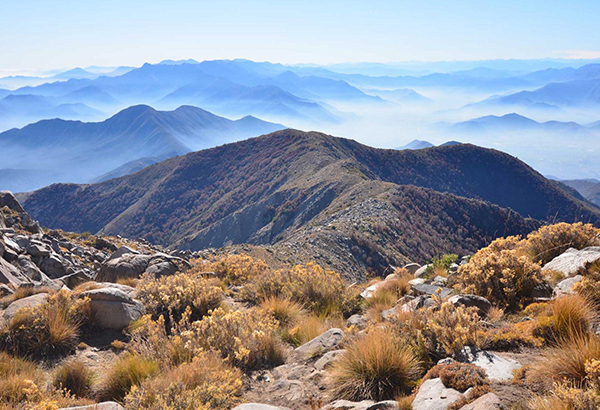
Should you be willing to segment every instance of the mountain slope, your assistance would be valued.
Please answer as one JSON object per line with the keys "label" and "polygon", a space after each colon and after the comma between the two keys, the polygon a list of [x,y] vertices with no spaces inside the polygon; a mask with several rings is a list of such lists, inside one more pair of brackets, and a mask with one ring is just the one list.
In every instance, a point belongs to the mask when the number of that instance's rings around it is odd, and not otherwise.
{"label": "mountain slope", "polygon": [[491,115],[477,118],[455,124],[451,127],[451,131],[462,132],[486,132],[525,131],[562,132],[578,132],[585,133],[594,127],[586,127],[574,122],[549,121],[541,123],[521,115],[515,113],[511,113],[501,116]]}
{"label": "mountain slope", "polygon": [[[57,184],[20,197],[26,209],[45,226],[72,230],[123,234],[132,237],[143,237],[160,244],[195,249],[241,243],[265,244],[286,243],[301,230],[328,226],[327,218],[360,203],[367,203],[383,195],[387,204],[393,202],[390,196],[403,186],[416,185],[414,197],[428,197],[422,188],[438,191],[429,195],[437,198],[457,229],[464,233],[460,220],[470,208],[489,209],[489,216],[483,210],[471,221],[472,231],[487,239],[506,232],[522,233],[533,225],[529,217],[541,220],[582,220],[596,223],[600,222],[600,211],[575,198],[515,158],[503,153],[466,144],[412,151],[382,150],[365,146],[353,141],[316,133],[285,130],[265,136],[172,158],[128,176],[93,185]],[[448,229],[449,223],[443,222],[433,203],[425,206],[431,213],[400,201],[391,215],[421,221],[428,231]],[[372,218],[374,227],[383,217],[371,206],[372,212],[357,215],[363,220]],[[413,252],[416,244],[425,241],[415,230],[413,241],[405,252]],[[448,241],[448,247],[459,246],[455,241]]]}
{"label": "mountain slope", "polygon": [[10,130],[0,134],[0,143],[5,148],[0,156],[5,168],[21,168],[28,166],[50,170],[41,184],[67,180],[83,182],[99,176],[131,161],[146,157],[155,157],[162,159],[200,149],[270,132],[284,128],[280,125],[262,121],[252,117],[246,117],[236,121],[217,116],[200,108],[185,106],[169,112],[157,111],[148,106],[135,106],[124,110],[103,122],[85,123],[78,121],[46,120],[18,129]]}
{"label": "mountain slope", "polygon": [[576,190],[584,197],[591,202],[599,206],[600,206],[600,181],[596,180],[563,180],[561,182]]}

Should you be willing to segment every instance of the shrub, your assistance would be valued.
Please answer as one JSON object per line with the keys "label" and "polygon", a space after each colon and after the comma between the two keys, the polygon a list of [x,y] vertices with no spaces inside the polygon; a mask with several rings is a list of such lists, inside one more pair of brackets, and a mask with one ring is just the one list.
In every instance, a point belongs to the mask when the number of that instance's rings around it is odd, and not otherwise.
{"label": "shrub", "polygon": [[486,298],[498,307],[515,310],[522,306],[532,299],[531,295],[535,287],[543,283],[540,265],[530,261],[527,256],[521,254],[518,248],[519,241],[517,237],[510,237],[505,239],[497,239],[489,246],[478,251],[466,265],[461,265],[456,276],[456,288],[459,292],[479,295]]}
{"label": "shrub", "polygon": [[93,375],[83,362],[76,360],[70,360],[64,362],[54,373],[52,377],[52,384],[56,390],[63,390],[74,396],[81,397],[86,397],[90,393],[93,379]]}
{"label": "shrub", "polygon": [[15,358],[4,352],[0,352],[0,404],[16,405],[28,398],[37,391],[37,386],[41,385],[43,381],[43,377],[42,373],[33,363],[23,359]]}
{"label": "shrub", "polygon": [[544,264],[550,261],[570,248],[582,249],[587,246],[591,246],[600,244],[598,237],[600,230],[596,228],[591,224],[573,223],[575,224],[561,223],[544,226],[528,235],[525,246],[531,258],[535,261]]}
{"label": "shrub", "polygon": [[228,365],[219,357],[213,354],[204,353],[194,358],[191,363],[184,363],[177,367],[169,369],[158,377],[146,380],[137,388],[133,389],[131,393],[125,397],[125,407],[129,409],[167,409],[190,410],[228,409],[232,408],[240,401],[243,385],[241,372],[237,369]]}
{"label": "shrub", "polygon": [[88,298],[82,299],[65,290],[52,295],[41,305],[34,308],[25,308],[20,310],[0,332],[0,344],[4,349],[8,349],[17,354],[39,357],[68,352],[76,346],[79,340],[80,328],[90,320],[91,314]]}
{"label": "shrub", "polygon": [[453,362],[449,364],[437,365],[430,369],[424,379],[435,378],[440,378],[445,387],[455,389],[461,392],[463,392],[472,387],[488,385],[489,383],[485,370],[478,366],[468,363]]}
{"label": "shrub", "polygon": [[277,332],[277,323],[271,316],[256,308],[242,311],[240,310],[227,312],[220,307],[199,321],[188,323],[185,317],[176,335],[181,337],[183,344],[196,355],[203,351],[212,350],[219,352],[223,358],[232,364],[248,370],[277,365],[284,361],[285,351]]}
{"label": "shrub", "polygon": [[245,254],[238,255],[229,255],[208,263],[204,260],[198,259],[191,261],[192,268],[191,273],[205,273],[210,272],[214,273],[228,285],[240,285],[245,283],[256,277],[260,277],[268,271],[268,266],[263,260],[255,260],[251,257]]}
{"label": "shrub", "polygon": [[157,373],[160,368],[157,363],[149,359],[133,354],[128,354],[119,358],[106,373],[101,382],[101,386],[98,393],[99,400],[122,400],[130,391],[132,387],[140,385],[141,382]]}
{"label": "shrub", "polygon": [[446,254],[438,257],[434,257],[431,263],[427,268],[425,273],[427,277],[434,277],[438,275],[442,276],[446,276],[452,264],[456,262],[459,256],[455,254]]}
{"label": "shrub", "polygon": [[367,399],[378,401],[392,399],[404,393],[410,393],[421,373],[421,367],[418,359],[411,347],[395,334],[389,331],[378,329],[359,338],[352,342],[333,364],[330,371],[330,381],[337,397],[356,401]]}
{"label": "shrub", "polygon": [[415,347],[422,355],[426,355],[436,360],[453,355],[467,345],[481,345],[482,325],[476,307],[466,308],[462,306],[455,306],[448,302],[444,302],[438,309],[421,309],[414,312],[400,313],[395,324],[398,328],[398,332],[404,335],[414,343]]}
{"label": "shrub", "polygon": [[218,281],[214,279],[206,279],[196,274],[188,272],[155,278],[153,275],[143,274],[138,285],[138,297],[145,306],[147,310],[155,319],[162,315],[165,319],[169,328],[170,320],[179,321],[187,307],[191,310],[190,320],[199,320],[211,310],[219,306],[223,298],[223,291],[218,285]]}
{"label": "shrub", "polygon": [[356,290],[348,288],[346,284],[339,274],[326,270],[313,262],[306,265],[298,265],[290,270],[281,270],[274,272],[269,272],[256,278],[255,282],[246,286],[242,295],[244,299],[256,303],[274,296],[288,298],[301,304],[314,313],[325,316],[340,313],[347,315],[357,312],[359,300]]}
{"label": "shrub", "polygon": [[592,360],[600,358],[600,339],[596,336],[586,335],[588,336],[578,336],[571,339],[562,341],[556,346],[548,349],[542,353],[541,359],[532,369],[528,374],[528,381],[535,385],[540,385],[547,389],[552,388],[552,383],[564,380],[570,382],[579,383],[583,382],[586,377],[586,364]]}

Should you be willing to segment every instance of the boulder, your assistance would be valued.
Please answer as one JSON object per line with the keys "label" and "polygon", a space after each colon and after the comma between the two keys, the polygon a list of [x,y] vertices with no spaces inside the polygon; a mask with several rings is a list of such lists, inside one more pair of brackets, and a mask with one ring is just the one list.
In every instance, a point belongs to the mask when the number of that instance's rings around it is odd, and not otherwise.
{"label": "boulder", "polygon": [[274,406],[265,404],[255,403],[245,403],[237,406],[232,409],[233,410],[290,410],[290,409],[282,407]]}
{"label": "boulder", "polygon": [[424,276],[429,266],[433,266],[429,264],[427,264],[422,266],[417,270],[415,271],[414,276],[418,278]]}
{"label": "boulder", "polygon": [[414,275],[421,267],[419,264],[415,263],[409,263],[404,266],[404,269],[408,270],[408,272]]}
{"label": "boulder", "polygon": [[21,272],[27,277],[31,280],[34,281],[40,282],[48,279],[48,277],[34,264],[29,256],[25,255],[19,255],[17,261]]}
{"label": "boulder", "polygon": [[572,289],[576,284],[582,281],[583,277],[580,275],[576,275],[571,277],[570,277],[563,280],[558,283],[553,290],[553,294],[552,297],[555,298],[566,295],[570,294],[574,294],[576,292]]}
{"label": "boulder", "polygon": [[[434,305],[434,303],[430,296],[421,295],[417,297],[402,305],[400,308],[402,312],[413,312],[419,309],[426,307],[430,307]],[[395,307],[394,310],[395,312]]]}
{"label": "boulder", "polygon": [[117,279],[122,278],[127,278],[132,277],[136,278],[143,274],[149,264],[151,257],[150,255],[144,255],[129,253],[123,255],[116,258],[109,258],[102,266],[96,278],[97,281],[102,282],[116,282]]}
{"label": "boulder", "polygon": [[360,402],[354,402],[346,400],[337,400],[322,408],[325,410],[366,410],[375,404],[375,402],[370,400],[364,400]]}
{"label": "boulder", "polygon": [[14,293],[12,289],[10,287],[5,284],[0,284],[0,297],[4,297]]}
{"label": "boulder", "polygon": [[462,396],[460,392],[454,389],[448,388],[445,387],[440,378],[427,379],[421,386],[418,391],[413,402],[412,407],[413,410],[445,410],[452,404],[461,399]]}
{"label": "boulder", "polygon": [[16,198],[12,192],[4,190],[5,191],[0,191],[0,208],[6,206],[10,209],[16,212],[21,213],[25,213],[24,209],[20,203]]}
{"label": "boulder", "polygon": [[377,282],[369,286],[362,292],[361,292],[360,296],[366,299],[370,298],[371,297],[376,293],[378,289],[385,285],[386,281],[387,280],[384,280]]}
{"label": "boulder", "polygon": [[145,314],[145,309],[142,303],[132,298],[120,289],[111,287],[94,289],[82,293],[80,296],[90,298],[90,307],[97,325],[102,328],[109,329],[121,330],[129,325],[133,321],[138,319]]}
{"label": "boulder", "polygon": [[109,261],[118,258],[126,254],[138,254],[140,253],[126,246],[122,246],[117,249],[117,250],[113,252],[109,258],[106,260]]}
{"label": "boulder", "polygon": [[494,379],[500,381],[508,380],[512,379],[512,371],[521,368],[521,364],[511,359],[504,358],[494,353],[481,350],[471,346],[465,347],[455,355],[455,359],[460,362],[474,364],[484,369],[486,372],[489,379]]}
{"label": "boulder", "polygon": [[328,352],[325,354],[315,362],[314,367],[318,370],[322,370],[329,365],[335,361],[337,357],[338,357],[346,351],[344,350],[335,350]]}
{"label": "boulder", "polygon": [[110,400],[109,402],[95,403],[95,404],[79,406],[64,408],[58,410],[125,410],[125,408],[119,404]]}
{"label": "boulder", "polygon": [[51,255],[43,259],[40,268],[48,277],[52,279],[56,279],[66,275],[69,273],[65,265],[64,259],[59,255],[53,252]]}
{"label": "boulder", "polygon": [[18,311],[24,308],[31,308],[36,307],[44,303],[48,297],[48,293],[39,293],[34,295],[23,298],[16,300],[9,304],[7,308],[2,312],[2,319],[8,322],[16,315]]}
{"label": "boulder", "polygon": [[332,328],[308,342],[298,347],[294,351],[294,355],[301,359],[305,360],[320,354],[323,354],[337,346],[343,338],[343,331],[338,328]]}
{"label": "boulder", "polygon": [[24,283],[30,282],[29,278],[19,271],[17,268],[6,261],[0,257],[0,283],[6,284],[10,284],[15,287],[17,287]]}
{"label": "boulder", "polygon": [[490,392],[480,397],[474,401],[460,408],[460,410],[502,410],[504,409],[499,398],[496,394]]}
{"label": "boulder", "polygon": [[475,307],[478,309],[478,312],[481,317],[486,317],[491,307],[491,303],[485,298],[480,296],[467,294],[468,295],[456,295],[449,298],[448,302],[452,303],[454,306]]}
{"label": "boulder", "polygon": [[586,270],[590,264],[600,260],[600,246],[596,246],[592,247],[588,247],[581,250],[577,250],[572,247],[546,264],[541,270],[547,271],[549,270],[561,272],[567,277],[573,276]]}
{"label": "boulder", "polygon": [[417,292],[421,294],[427,295],[431,295],[435,293],[440,289],[441,289],[440,297],[444,299],[450,296],[454,293],[454,290],[446,287],[434,285],[432,284],[422,283],[420,284],[415,284],[411,285],[412,289]]}
{"label": "boulder", "polygon": [[18,242],[21,247],[26,249],[27,253],[34,257],[46,257],[52,255],[52,249],[46,244],[36,240],[31,240],[24,245]]}
{"label": "boulder", "polygon": [[363,329],[367,327],[367,320],[362,316],[358,314],[354,314],[348,318],[346,323],[346,327],[350,327],[353,326],[359,329]]}

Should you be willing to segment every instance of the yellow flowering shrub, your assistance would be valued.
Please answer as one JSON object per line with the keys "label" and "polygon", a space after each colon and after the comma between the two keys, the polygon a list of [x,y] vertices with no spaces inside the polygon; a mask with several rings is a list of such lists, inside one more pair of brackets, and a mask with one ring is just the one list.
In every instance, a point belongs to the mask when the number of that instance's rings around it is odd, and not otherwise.
{"label": "yellow flowering shrub", "polygon": [[399,313],[395,324],[399,333],[405,335],[407,339],[414,343],[416,348],[422,355],[436,360],[453,355],[467,345],[474,345],[478,346],[481,344],[482,328],[481,320],[477,312],[477,308],[471,307],[455,306],[448,302],[443,302],[438,309],[421,309],[414,312]]}
{"label": "yellow flowering shrub", "polygon": [[544,226],[528,235],[526,239],[525,247],[533,260],[545,264],[568,249],[571,248],[581,249],[588,246],[600,245],[600,229],[596,228],[591,224],[584,224],[579,222],[571,224],[567,223],[561,223]]}
{"label": "yellow flowering shrub", "polygon": [[228,255],[219,259],[209,262],[200,259],[192,260],[191,263],[192,267],[190,272],[195,273],[204,273],[211,272],[215,274],[228,285],[240,285],[254,278],[262,275],[268,271],[268,266],[263,260],[255,260],[247,254],[240,254],[238,255]]}
{"label": "yellow flowering shrub", "polygon": [[274,297],[288,298],[303,305],[312,312],[325,316],[340,313],[347,315],[357,311],[359,302],[358,294],[354,289],[350,289],[340,275],[330,270],[326,270],[314,262],[303,265],[296,265],[292,269],[269,272],[259,277],[255,281],[244,288],[243,295],[244,299],[256,303]]}
{"label": "yellow flowering shrub", "polygon": [[169,323],[171,319],[175,322],[180,320],[185,310],[189,307],[191,314],[190,320],[199,320],[211,310],[219,306],[223,298],[223,291],[218,285],[218,279],[206,279],[199,275],[189,272],[156,278],[152,275],[146,274],[141,276],[138,286],[138,298],[143,303],[147,310],[155,319],[162,315]]}
{"label": "yellow flowering shrub", "polygon": [[168,369],[157,377],[145,381],[138,387],[134,387],[124,400],[126,409],[179,410],[216,410],[233,408],[240,400],[243,387],[241,371],[224,362],[221,358],[214,354],[208,353],[202,353],[196,357],[189,363],[184,363],[176,367]]}
{"label": "yellow flowering shrub", "polygon": [[63,290],[52,295],[42,304],[36,307],[20,309],[9,323],[0,330],[0,346],[4,349],[20,355],[26,355],[41,357],[68,352],[79,343],[80,328],[91,320],[91,312],[88,298],[80,298],[69,291]]}
{"label": "yellow flowering shrub", "polygon": [[475,294],[485,297],[493,304],[499,307],[515,310],[531,300],[533,289],[544,281],[540,265],[532,262],[519,248],[519,237],[509,237],[495,240],[487,247],[480,250],[470,259],[469,263],[459,267],[455,280],[455,287],[460,293]]}
{"label": "yellow flowering shrub", "polygon": [[265,312],[256,308],[245,310],[226,311],[221,308],[217,308],[201,320],[189,323],[185,317],[177,328],[176,335],[180,337],[184,347],[196,356],[202,352],[213,350],[219,353],[229,363],[247,370],[280,364],[284,361],[285,351],[278,334],[278,322]]}

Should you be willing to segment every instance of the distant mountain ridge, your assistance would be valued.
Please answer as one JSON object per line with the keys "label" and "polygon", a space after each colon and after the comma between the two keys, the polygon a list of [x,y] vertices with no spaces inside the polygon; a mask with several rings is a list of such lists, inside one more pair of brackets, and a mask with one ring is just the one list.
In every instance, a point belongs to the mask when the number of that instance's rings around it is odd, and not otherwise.
{"label": "distant mountain ridge", "polygon": [[[378,258],[399,261],[409,256],[425,259],[431,250],[425,238],[447,250],[468,249],[497,235],[525,233],[543,221],[600,221],[600,211],[577,199],[518,160],[500,152],[465,144],[419,150],[381,150],[365,146],[353,141],[317,133],[284,130],[268,135],[168,159],[130,175],[93,185],[57,184],[19,197],[27,210],[45,226],[78,231],[117,233],[183,249],[197,249],[245,243],[270,246],[279,254],[294,259],[308,254],[317,260],[331,260],[339,266],[360,268],[363,272]],[[368,234],[375,229],[382,229],[390,239],[389,245],[374,238],[382,236]],[[453,239],[444,245],[438,242],[446,230]],[[357,251],[355,261],[342,256]],[[372,249],[371,257],[363,252]]]}
{"label": "distant mountain ridge", "polygon": [[519,131],[530,130],[535,131],[568,132],[584,132],[594,129],[594,124],[587,126],[581,125],[575,122],[566,122],[554,121],[538,122],[527,117],[514,113],[510,113],[501,116],[491,115],[477,118],[452,125],[451,129],[454,131],[465,132],[473,132],[510,131]]}
{"label": "distant mountain ridge", "polygon": [[[40,163],[49,171],[47,176],[49,182],[56,182],[51,178],[69,179],[78,181],[95,178],[124,164],[142,158],[154,157],[160,160],[192,151],[271,132],[285,128],[279,124],[269,123],[250,116],[234,121],[218,116],[197,107],[183,106],[173,111],[158,111],[148,106],[140,105],[127,108],[105,121],[94,123],[86,123],[78,121],[46,120],[18,129],[10,130],[0,134],[0,142],[7,153],[14,153],[8,159],[22,166],[32,163],[33,169],[39,169]],[[10,181],[0,180],[0,186],[5,188]]]}

